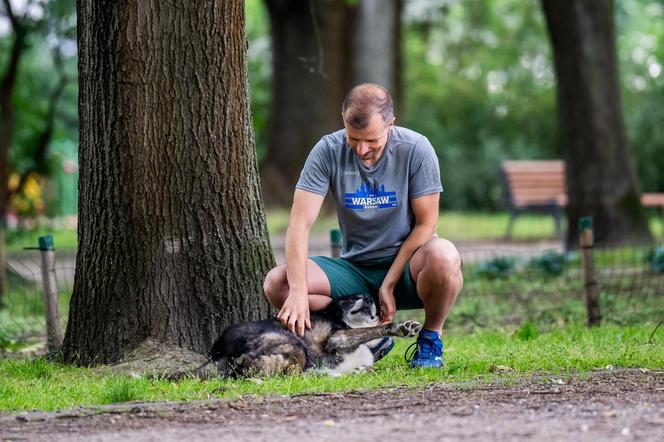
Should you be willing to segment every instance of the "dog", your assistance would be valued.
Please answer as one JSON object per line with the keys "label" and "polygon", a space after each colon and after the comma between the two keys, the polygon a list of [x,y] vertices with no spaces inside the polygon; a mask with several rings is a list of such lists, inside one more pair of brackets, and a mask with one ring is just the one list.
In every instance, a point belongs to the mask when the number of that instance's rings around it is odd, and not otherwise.
{"label": "dog", "polygon": [[227,327],[215,342],[208,354],[209,363],[215,362],[222,377],[270,376],[311,372],[335,376],[358,371],[372,366],[375,361],[369,345],[387,336],[415,336],[422,327],[420,323],[411,321],[395,324],[378,325],[379,319],[375,302],[370,295],[353,295],[336,300],[324,311],[310,314],[311,329],[307,329],[303,338],[283,328],[277,319],[239,323]]}

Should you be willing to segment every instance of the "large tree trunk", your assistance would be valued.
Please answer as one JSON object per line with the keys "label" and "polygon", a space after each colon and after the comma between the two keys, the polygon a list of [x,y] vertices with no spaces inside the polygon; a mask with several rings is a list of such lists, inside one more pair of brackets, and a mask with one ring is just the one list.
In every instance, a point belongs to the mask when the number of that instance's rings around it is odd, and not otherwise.
{"label": "large tree trunk", "polygon": [[101,2],[93,0],[78,1],[80,116],[79,247],[74,290],[64,346],[65,360],[86,364],[115,362],[147,338],[205,353],[221,330],[230,323],[267,317],[269,308],[262,295],[262,279],[274,263],[260,198],[249,106],[243,0]]}
{"label": "large tree trunk", "polygon": [[568,245],[578,245],[578,220],[581,216],[592,215],[597,239],[605,244],[651,239],[644,213],[639,201],[638,181],[635,173],[626,135],[619,87],[616,54],[613,4],[611,0],[584,1],[580,0],[542,0],[554,54],[557,88],[561,151],[567,165],[567,186],[569,197],[567,212],[569,222]]}
{"label": "large tree trunk", "polygon": [[268,128],[268,150],[262,170],[264,196],[268,205],[289,205],[300,171],[313,144],[323,135],[341,127],[340,112],[342,101],[351,84],[351,43],[350,39],[351,11],[345,0],[265,0],[270,16],[272,44],[272,92]]}

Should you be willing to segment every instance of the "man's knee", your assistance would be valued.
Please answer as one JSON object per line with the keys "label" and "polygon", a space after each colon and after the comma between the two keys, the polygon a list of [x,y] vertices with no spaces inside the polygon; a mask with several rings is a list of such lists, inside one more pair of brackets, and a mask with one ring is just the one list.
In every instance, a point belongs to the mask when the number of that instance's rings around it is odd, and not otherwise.
{"label": "man's knee", "polygon": [[440,238],[434,238],[423,246],[418,252],[421,255],[416,258],[418,258],[419,270],[426,272],[437,279],[443,279],[454,278],[460,276],[462,263],[460,255],[457,249],[450,241]]}
{"label": "man's knee", "polygon": [[288,287],[285,266],[283,265],[279,265],[268,272],[265,279],[263,286],[264,293],[271,305],[278,307],[283,303],[288,293]]}

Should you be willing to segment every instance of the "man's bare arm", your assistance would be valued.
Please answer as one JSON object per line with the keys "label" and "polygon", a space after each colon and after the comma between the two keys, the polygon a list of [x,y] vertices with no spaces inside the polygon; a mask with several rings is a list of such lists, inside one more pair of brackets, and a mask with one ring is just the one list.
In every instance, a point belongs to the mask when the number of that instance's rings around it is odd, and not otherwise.
{"label": "man's bare arm", "polygon": [[310,229],[318,216],[325,197],[296,188],[294,196],[285,243],[285,256],[287,277],[289,286],[289,295],[277,316],[283,326],[288,328],[292,332],[297,332],[300,336],[304,335],[305,328],[311,328],[309,309],[307,271],[308,247]]}
{"label": "man's bare arm", "polygon": [[407,261],[412,257],[416,250],[432,238],[437,229],[437,224],[439,208],[439,193],[436,193],[412,199],[410,202],[415,218],[415,223],[414,227],[400,248],[394,261],[385,277],[379,290],[380,312],[381,324],[388,323],[392,321],[396,312],[396,302],[394,296],[394,290],[402,274],[403,268]]}

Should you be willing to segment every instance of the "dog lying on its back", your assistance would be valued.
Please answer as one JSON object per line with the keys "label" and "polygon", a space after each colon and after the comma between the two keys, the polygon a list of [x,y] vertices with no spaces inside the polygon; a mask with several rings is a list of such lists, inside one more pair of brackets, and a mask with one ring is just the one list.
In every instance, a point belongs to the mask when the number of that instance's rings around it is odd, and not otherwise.
{"label": "dog lying on its back", "polygon": [[278,320],[274,319],[235,324],[227,327],[213,345],[208,355],[211,361],[215,361],[222,376],[230,376],[294,374],[312,369],[325,374],[336,376],[371,366],[374,362],[374,357],[367,344],[386,336],[415,336],[422,326],[413,320],[398,324],[377,325],[379,320],[374,300],[368,295],[355,295],[335,300],[325,311],[311,314],[311,329],[306,330],[304,336],[300,337],[283,328]]}

